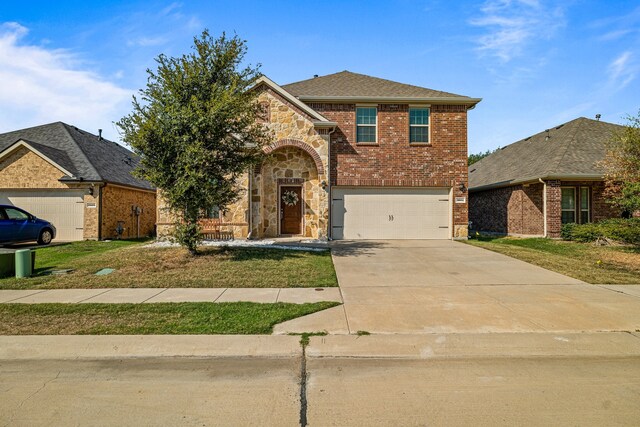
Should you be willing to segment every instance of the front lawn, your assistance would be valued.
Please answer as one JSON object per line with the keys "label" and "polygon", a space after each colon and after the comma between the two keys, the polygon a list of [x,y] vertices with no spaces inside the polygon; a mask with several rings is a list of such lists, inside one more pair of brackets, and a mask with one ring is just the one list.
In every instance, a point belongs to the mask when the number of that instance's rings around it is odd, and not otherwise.
{"label": "front lawn", "polygon": [[482,237],[470,240],[466,243],[507,255],[589,283],[600,284],[640,284],[640,248],[621,246],[596,246],[591,243],[581,243],[562,241],[540,238],[503,238]]}
{"label": "front lawn", "polygon": [[[326,287],[337,286],[337,280],[329,251],[318,252],[248,247],[203,247],[199,256],[191,257],[186,250],[179,248],[148,248],[142,242],[120,241],[103,242],[85,241],[36,249],[36,271],[34,277],[26,279],[5,278],[0,280],[0,289],[57,288],[163,287],[191,287],[202,288],[225,287]],[[74,269],[72,273],[64,275],[50,275],[51,270]],[[104,268],[116,269],[112,274],[100,276],[94,274]]]}
{"label": "front lawn", "polygon": [[338,305],[334,302],[324,302],[304,304],[290,304],[286,303],[262,304],[243,302],[232,303],[165,303],[141,304],[0,304],[0,335],[59,335],[84,334],[270,334],[276,324]]}

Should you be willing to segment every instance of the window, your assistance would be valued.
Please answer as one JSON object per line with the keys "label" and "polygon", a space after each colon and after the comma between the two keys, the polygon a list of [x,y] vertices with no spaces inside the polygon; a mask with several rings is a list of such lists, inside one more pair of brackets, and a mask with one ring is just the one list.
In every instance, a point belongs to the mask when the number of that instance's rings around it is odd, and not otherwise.
{"label": "window", "polygon": [[566,187],[561,189],[561,220],[562,224],[572,223],[576,222],[576,194],[575,188],[571,187]]}
{"label": "window", "polygon": [[376,143],[377,107],[358,107],[356,110],[356,120],[357,128],[356,143]]}
{"label": "window", "polygon": [[410,135],[410,143],[429,143],[429,120],[430,112],[429,108],[410,108],[409,111]]}
{"label": "window", "polygon": [[5,208],[6,215],[8,219],[17,220],[25,220],[29,219],[29,216],[25,213],[19,210],[10,208]]}
{"label": "window", "polygon": [[220,217],[220,211],[219,206],[215,205],[213,206],[207,210],[206,214],[206,218],[213,219],[219,219]]}
{"label": "window", "polygon": [[580,223],[584,224],[590,222],[590,201],[589,197],[590,193],[589,191],[589,187],[580,187]]}

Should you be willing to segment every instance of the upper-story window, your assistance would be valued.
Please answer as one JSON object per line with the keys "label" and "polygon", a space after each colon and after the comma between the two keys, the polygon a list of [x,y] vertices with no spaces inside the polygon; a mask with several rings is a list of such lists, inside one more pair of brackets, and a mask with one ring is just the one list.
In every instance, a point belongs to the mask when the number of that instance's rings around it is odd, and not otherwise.
{"label": "upper-story window", "polygon": [[429,119],[430,113],[429,108],[410,108],[409,111],[410,135],[410,143],[429,143]]}
{"label": "upper-story window", "polygon": [[377,117],[377,107],[358,107],[356,110],[356,126],[357,124],[356,139],[356,143],[376,143]]}

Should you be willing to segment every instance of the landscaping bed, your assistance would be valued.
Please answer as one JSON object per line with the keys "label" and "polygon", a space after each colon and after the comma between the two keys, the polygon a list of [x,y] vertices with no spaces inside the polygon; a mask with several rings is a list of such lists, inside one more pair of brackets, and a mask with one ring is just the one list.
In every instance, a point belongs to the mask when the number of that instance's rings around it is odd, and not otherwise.
{"label": "landscaping bed", "polygon": [[[37,249],[35,276],[27,279],[0,278],[0,289],[70,288],[175,287],[213,288],[220,287],[277,287],[329,287],[338,286],[330,252],[279,249],[263,247],[203,247],[199,256],[191,257],[185,249],[172,247],[147,247],[140,241],[117,241],[105,242],[88,241],[70,243]],[[69,275],[51,275],[53,270],[73,269]],[[104,268],[115,269],[111,274],[96,276],[96,272]]]}
{"label": "landscaping bed", "polygon": [[468,244],[480,247],[507,255],[530,263],[589,283],[600,284],[640,284],[640,248],[629,246],[598,246],[591,243],[583,243],[563,241],[541,238],[509,238],[485,237],[481,236],[467,241]]}
{"label": "landscaping bed", "polygon": [[333,302],[323,302],[303,304],[276,303],[272,304],[263,304],[244,302],[232,303],[165,303],[141,304],[0,304],[0,335],[34,335],[115,334],[121,335],[138,334],[270,334],[276,324],[335,306],[340,304]]}

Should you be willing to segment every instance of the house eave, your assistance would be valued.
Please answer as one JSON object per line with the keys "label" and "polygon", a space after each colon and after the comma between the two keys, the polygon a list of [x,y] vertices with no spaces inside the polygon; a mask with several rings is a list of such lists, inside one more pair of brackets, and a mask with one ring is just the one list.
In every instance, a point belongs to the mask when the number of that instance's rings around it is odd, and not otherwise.
{"label": "house eave", "polygon": [[537,183],[541,179],[545,181],[552,180],[577,181],[603,181],[605,177],[601,174],[574,174],[570,175],[554,175],[530,177],[526,178],[503,181],[485,185],[472,187],[469,188],[469,192],[476,192],[524,184],[531,183]]}
{"label": "house eave", "polygon": [[325,121],[314,121],[313,123],[315,127],[328,128],[335,127],[339,126],[337,122]]}
{"label": "house eave", "polygon": [[474,106],[483,100],[480,98],[441,97],[375,97],[349,96],[313,96],[301,95],[296,98],[304,102],[325,102],[348,103],[384,103],[407,104],[434,104],[457,105],[466,105],[470,107]]}

